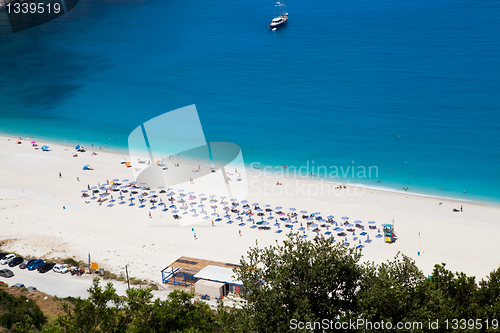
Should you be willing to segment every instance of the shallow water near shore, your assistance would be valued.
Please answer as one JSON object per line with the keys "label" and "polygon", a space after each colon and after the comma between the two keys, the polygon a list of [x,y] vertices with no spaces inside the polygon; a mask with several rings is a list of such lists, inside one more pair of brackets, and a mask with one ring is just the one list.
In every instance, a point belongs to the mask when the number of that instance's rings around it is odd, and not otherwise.
{"label": "shallow water near shore", "polygon": [[[408,187],[409,191],[472,200],[500,202],[500,179],[498,175],[500,136],[500,56],[500,5],[494,1],[421,1],[417,3],[384,0],[376,3],[365,0],[350,3],[334,2],[320,4],[320,8],[295,1],[286,2],[290,20],[286,28],[271,33],[267,26],[274,12],[274,2],[173,1],[167,2],[153,1],[81,1],[69,14],[37,28],[14,34],[10,31],[4,14],[0,13],[0,58],[3,64],[0,74],[0,132],[26,137],[30,136],[63,142],[91,144],[126,150],[128,134],[139,125],[162,113],[196,103],[207,142],[225,141],[239,144],[248,167],[284,166],[288,168],[305,166],[318,177],[330,176],[331,181],[358,183],[398,190]],[[331,179],[330,170],[354,168],[357,174]],[[358,175],[359,167],[377,167],[371,177]]]}

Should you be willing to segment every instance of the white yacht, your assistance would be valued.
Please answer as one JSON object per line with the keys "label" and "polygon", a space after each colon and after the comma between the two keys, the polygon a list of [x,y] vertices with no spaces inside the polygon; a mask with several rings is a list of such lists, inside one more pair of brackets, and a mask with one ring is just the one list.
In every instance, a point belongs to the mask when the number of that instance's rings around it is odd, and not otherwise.
{"label": "white yacht", "polygon": [[269,26],[269,27],[273,29],[286,25],[288,18],[288,13],[286,12],[286,8],[285,4],[281,2],[277,2],[276,7],[278,7],[279,11],[279,12],[278,16],[273,19]]}

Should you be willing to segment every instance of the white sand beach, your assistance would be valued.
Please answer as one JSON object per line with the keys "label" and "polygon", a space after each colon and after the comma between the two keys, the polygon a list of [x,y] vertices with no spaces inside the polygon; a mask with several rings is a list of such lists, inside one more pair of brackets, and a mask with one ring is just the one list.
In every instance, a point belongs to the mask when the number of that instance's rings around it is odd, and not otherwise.
{"label": "white sand beach", "polygon": [[[89,147],[86,152],[73,157],[74,147],[36,140],[39,147],[45,144],[50,145],[50,151],[34,150],[30,139],[23,138],[22,144],[16,144],[18,138],[2,135],[0,139],[0,241],[7,241],[7,248],[23,255],[52,258],[69,257],[86,261],[90,252],[93,261],[104,268],[120,274],[128,264],[130,276],[161,282],[161,270],[181,256],[186,256],[236,264],[252,245],[267,246],[284,239],[288,230],[277,235],[273,219],[270,224],[271,230],[250,229],[251,223],[239,228],[238,223],[228,224],[226,218],[212,226],[213,215],[192,225],[181,226],[180,221],[173,218],[172,209],[164,212],[159,209],[140,208],[116,203],[111,207],[82,197],[82,190],[113,179],[134,179],[133,170],[119,163],[121,158],[128,159],[128,155]],[[280,205],[287,214],[293,206],[297,211],[321,212],[321,216],[333,215],[335,221],[342,222],[341,217],[349,217],[349,221],[361,220],[368,227],[367,221],[376,221],[376,226],[393,221],[398,238],[394,244],[385,244],[382,238],[371,237],[377,233],[370,233],[371,243],[364,243],[362,260],[380,262],[393,258],[399,251],[413,258],[424,274],[430,274],[435,263],[446,263],[448,269],[483,278],[500,265],[498,235],[500,231],[500,207],[477,203],[347,186],[345,190],[335,190],[337,184],[306,180],[281,179],[248,172],[245,176],[249,190],[245,200],[263,207],[268,203],[272,209]],[[191,184],[187,180],[183,189],[189,193]],[[91,165],[94,170],[83,171],[83,165]],[[305,229],[310,240],[314,235],[313,231]],[[463,205],[463,212],[451,211]],[[220,191],[215,183],[213,193]],[[306,222],[299,215],[299,222]],[[197,237],[195,241],[192,227]]]}

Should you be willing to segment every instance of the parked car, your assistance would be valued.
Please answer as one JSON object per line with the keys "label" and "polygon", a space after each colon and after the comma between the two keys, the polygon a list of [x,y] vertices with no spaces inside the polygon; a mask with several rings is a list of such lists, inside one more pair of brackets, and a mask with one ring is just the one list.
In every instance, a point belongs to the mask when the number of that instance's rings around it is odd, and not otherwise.
{"label": "parked car", "polygon": [[4,259],[2,258],[9,254],[10,253],[1,253],[0,251],[0,259]]}
{"label": "parked car", "polygon": [[14,267],[22,263],[23,262],[23,258],[21,257],[16,257],[14,258],[10,261],[8,265],[10,266],[8,267]]}
{"label": "parked car", "polygon": [[16,255],[14,254],[9,254],[5,256],[0,260],[0,264],[4,265],[9,263],[12,259],[16,257]]}
{"label": "parked car", "polygon": [[27,266],[28,270],[32,271],[33,270],[37,269],[38,267],[44,263],[45,262],[41,259],[37,259],[31,263]]}
{"label": "parked car", "polygon": [[26,269],[29,264],[36,260],[37,259],[28,259],[30,260],[26,260],[18,266],[20,267],[18,268],[22,269]]}
{"label": "parked car", "polygon": [[39,273],[45,273],[51,270],[52,270],[55,265],[55,263],[45,263],[41,265],[37,269]]}
{"label": "parked car", "polygon": [[10,277],[14,276],[14,273],[8,269],[4,269],[0,270],[0,277],[10,278]]}
{"label": "parked car", "polygon": [[37,290],[37,288],[33,286],[30,286],[26,288],[31,291],[36,290]]}
{"label": "parked car", "polygon": [[61,264],[56,264],[58,265],[55,265],[53,269],[55,273],[60,273],[64,274],[69,272],[69,269],[65,266]]}
{"label": "parked car", "polygon": [[11,288],[14,287],[25,288],[25,285],[21,283],[17,283],[13,285],[12,284]]}

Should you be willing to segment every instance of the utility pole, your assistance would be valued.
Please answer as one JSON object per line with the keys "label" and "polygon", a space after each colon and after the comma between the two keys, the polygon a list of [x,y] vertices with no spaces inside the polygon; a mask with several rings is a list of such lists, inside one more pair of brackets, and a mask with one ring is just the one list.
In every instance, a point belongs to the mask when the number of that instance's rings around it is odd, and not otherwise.
{"label": "utility pole", "polygon": [[128,269],[127,264],[125,268],[126,268],[126,275],[127,281],[128,289],[130,289],[129,278],[128,273]]}

